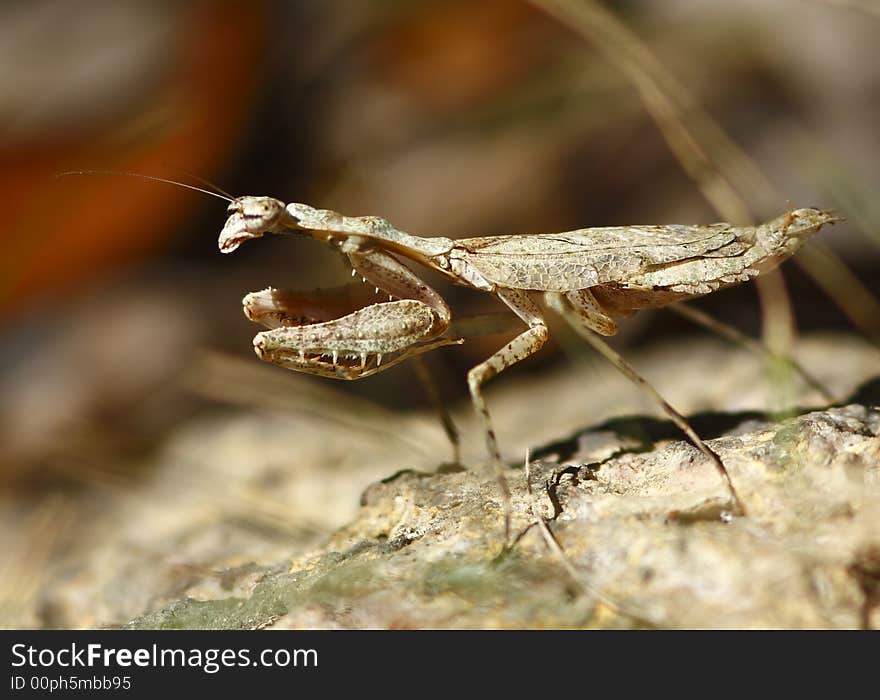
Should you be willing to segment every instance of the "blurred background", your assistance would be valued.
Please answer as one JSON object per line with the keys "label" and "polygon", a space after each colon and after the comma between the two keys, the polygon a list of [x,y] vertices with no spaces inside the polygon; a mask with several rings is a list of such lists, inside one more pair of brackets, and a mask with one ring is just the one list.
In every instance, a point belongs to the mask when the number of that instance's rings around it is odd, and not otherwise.
{"label": "blurred background", "polygon": [[[572,0],[411,0],[403,2],[72,0],[0,4],[0,180],[5,208],[0,227],[0,477],[5,571],[0,577],[9,624],[59,625],[107,622],[107,616],[76,618],[42,595],[47,567],[65,565],[64,548],[122,495],[148,480],[170,435],[233,410],[253,412],[282,402],[300,424],[323,411],[328,439],[337,441],[349,425],[423,409],[427,402],[409,366],[345,385],[260,366],[250,347],[255,328],[241,314],[240,297],[269,285],[307,289],[345,284],[348,270],[334,254],[312,241],[268,237],[222,257],[215,246],[226,204],[193,191],[122,176],[57,174],[82,168],[145,173],[202,186],[202,178],[235,195],[268,195],[356,215],[379,214],[410,233],[456,237],[642,223],[708,223],[722,219],[765,220],[794,205],[838,208],[848,221],[822,233],[818,245],[759,296],[751,284],[703,299],[699,306],[754,336],[774,337],[834,329],[876,338],[880,209],[880,7],[871,0],[750,0],[733,4],[692,0],[635,0],[605,4]],[[452,403],[466,398],[465,371],[502,344],[496,335],[432,354],[429,365]],[[659,310],[625,322],[619,347],[642,346],[695,330],[677,317]],[[557,325],[554,343],[501,381],[564,369],[588,352]],[[498,309],[492,300],[428,276],[460,316]],[[762,309],[782,324],[775,332]]]}

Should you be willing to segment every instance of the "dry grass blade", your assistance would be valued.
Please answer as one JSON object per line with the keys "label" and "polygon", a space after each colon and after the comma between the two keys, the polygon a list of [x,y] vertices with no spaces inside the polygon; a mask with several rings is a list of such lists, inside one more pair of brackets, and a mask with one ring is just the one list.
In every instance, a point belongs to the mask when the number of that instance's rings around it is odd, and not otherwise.
{"label": "dry grass blade", "polygon": [[57,495],[47,497],[36,508],[15,535],[12,543],[5,551],[0,571],[0,628],[9,629],[28,625],[20,618],[24,611],[33,608],[33,601],[48,574],[47,565],[63,534],[68,532],[75,518],[74,508],[68,499]]}
{"label": "dry grass blade", "polygon": [[809,273],[854,325],[865,333],[871,343],[880,349],[880,303],[876,298],[844,263],[826,246],[816,242],[810,242],[796,259],[799,265]]}
{"label": "dry grass blade", "polygon": [[[578,575],[555,536],[550,530],[544,517],[536,512],[531,481],[531,466],[530,451],[527,449],[524,462],[524,475],[528,498],[528,509],[534,525],[538,527],[545,542],[550,550],[556,555],[572,582],[581,592],[585,592],[587,588]],[[596,597],[612,607],[616,607],[607,602],[598,592],[592,591]]]}
{"label": "dry grass blade", "polygon": [[789,358],[776,355],[770,348],[738,330],[734,327],[719,322],[699,309],[686,303],[682,303],[668,307],[670,311],[712,331],[734,343],[743,347],[758,355],[769,356],[774,361],[783,362],[809,386],[816,390],[829,403],[833,403],[835,399],[834,395],[816,378],[798,363]]}
{"label": "dry grass blade", "polygon": [[334,428],[370,434],[382,439],[392,438],[404,444],[416,454],[430,458],[437,453],[433,443],[390,427],[397,424],[398,418],[394,413],[371,401],[354,397],[313,382],[299,381],[292,375],[279,377],[276,372],[249,362],[221,354],[208,352],[202,355],[199,362],[194,362],[186,381],[189,388],[199,394],[218,401],[267,409],[285,413],[308,413],[310,417],[326,422]]}
{"label": "dry grass blade", "polygon": [[[685,171],[720,216],[727,221],[743,224],[753,223],[754,218],[741,192],[749,192],[749,201],[762,201],[762,193],[773,192],[773,187],[756,164],[725,133],[651,53],[632,31],[599,3],[592,0],[530,0],[586,38],[614,65],[620,69],[638,91],[645,107],[654,120],[671,150]],[[757,288],[765,311],[764,342],[778,354],[790,354],[792,336],[793,316],[783,283],[777,279],[779,273],[773,273],[757,280]]]}
{"label": "dry grass blade", "polygon": [[667,143],[687,174],[693,179],[703,194],[722,218],[737,224],[750,224],[755,220],[741,192],[747,192],[749,202],[762,197],[761,192],[772,192],[773,188],[758,166],[729,138],[723,130],[696,102],[628,27],[599,3],[592,0],[530,0],[536,5],[558,19],[592,43],[610,62],[622,72],[638,91],[645,107],[661,131]]}
{"label": "dry grass blade", "polygon": [[[529,0],[535,5],[558,19],[592,43],[610,62],[621,70],[638,91],[644,104],[679,162],[720,216],[733,222],[751,222],[753,218],[746,200],[762,209],[784,200],[760,168],[691,97],[688,92],[663,66],[629,28],[596,0]],[[794,335],[793,313],[780,274],[774,273],[755,280],[764,314],[763,331],[765,344],[777,355],[789,355]],[[854,283],[855,277],[837,260],[835,272],[822,271],[808,262],[804,265],[853,322],[872,336],[875,332],[875,324],[868,314],[857,312],[845,286],[833,289],[831,280],[845,284]],[[862,300],[870,300],[865,308],[876,309],[880,303],[860,284],[857,293]]]}
{"label": "dry grass blade", "polygon": [[581,594],[589,594],[597,601],[616,614],[630,618],[651,627],[658,626],[644,614],[636,611],[613,600],[610,596],[584,580],[578,573],[571,562],[562,546],[548,525],[547,520],[536,511],[534,495],[531,480],[531,466],[530,451],[527,449],[524,462],[524,477],[526,485],[529,515],[532,519],[531,526],[537,526],[547,547],[557,558],[572,583]]}
{"label": "dry grass blade", "polygon": [[815,2],[836,7],[847,10],[856,11],[880,20],[880,7],[875,0],[812,0]]}

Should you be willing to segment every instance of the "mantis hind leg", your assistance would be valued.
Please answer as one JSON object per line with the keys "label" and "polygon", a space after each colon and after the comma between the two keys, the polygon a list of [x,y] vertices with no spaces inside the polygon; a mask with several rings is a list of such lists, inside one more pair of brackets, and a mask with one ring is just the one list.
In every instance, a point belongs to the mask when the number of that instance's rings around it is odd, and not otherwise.
{"label": "mantis hind leg", "polygon": [[[742,515],[746,514],[745,507],[722,460],[700,437],[684,417],[661,396],[648,381],[644,378],[597,334],[608,328],[607,322],[602,320],[601,315],[613,323],[610,318],[604,315],[589,290],[581,290],[577,292],[559,293],[545,293],[546,303],[561,315],[593,348],[607,359],[623,374],[640,388],[650,395],[668,417],[688,438],[692,443],[711,460],[720,474],[731,497],[735,510]],[[593,303],[581,303],[585,298]],[[593,322],[598,313],[599,318]]]}
{"label": "mantis hind leg", "polygon": [[482,394],[482,385],[500,372],[538,351],[545,343],[550,333],[538,307],[525,292],[500,288],[495,293],[519,318],[527,324],[528,328],[484,361],[470,370],[468,374],[468,385],[474,407],[483,424],[488,452],[504,502],[505,520],[505,547],[510,542],[510,490],[503,472],[503,467],[496,437],[488,409]]}

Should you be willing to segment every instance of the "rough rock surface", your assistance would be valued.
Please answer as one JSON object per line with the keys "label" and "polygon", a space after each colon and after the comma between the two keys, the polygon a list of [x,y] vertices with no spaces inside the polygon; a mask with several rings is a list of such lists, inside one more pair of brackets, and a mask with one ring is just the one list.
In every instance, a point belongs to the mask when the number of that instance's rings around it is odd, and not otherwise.
{"label": "rough rock surface", "polygon": [[[249,411],[189,426],[158,454],[155,474],[136,492],[117,495],[94,521],[91,540],[59,564],[36,596],[30,623],[51,626],[123,626],[127,628],[595,627],[850,628],[880,625],[880,500],[880,386],[870,382],[877,352],[840,337],[805,340],[800,359],[845,400],[830,408],[804,409],[777,423],[752,410],[761,406],[762,362],[710,342],[690,344],[687,367],[680,362],[680,345],[636,357],[636,363],[686,414],[724,460],[748,508],[748,517],[729,517],[728,497],[716,469],[663,419],[645,417],[649,404],[612,373],[588,368],[521,382],[488,393],[511,468],[513,548],[502,556],[503,508],[496,482],[484,469],[437,468],[447,449],[426,416],[397,417],[394,432],[406,437],[406,445],[375,426],[334,432],[317,419]],[[480,459],[479,438],[470,424],[464,460],[471,464]],[[527,482],[520,454],[534,444]],[[536,519],[545,521],[560,547],[552,546]]]}
{"label": "rough rock surface", "polygon": [[[711,444],[725,459],[750,508],[749,518],[722,519],[727,500],[715,471],[694,447],[677,441],[645,454],[621,448],[619,456],[596,461],[582,448],[566,456],[567,468],[559,463],[559,452],[532,465],[533,498],[529,498],[523,471],[508,474],[515,490],[513,531],[522,535],[511,553],[499,558],[503,517],[496,483],[469,472],[428,475],[408,471],[369,487],[357,520],[334,535],[322,549],[267,573],[247,597],[201,602],[185,600],[131,622],[128,626],[341,627],[574,627],[591,626],[852,627],[860,625],[865,577],[855,573],[856,566],[880,572],[876,538],[880,528],[880,440],[880,413],[857,404],[804,415],[775,426],[753,423]],[[532,522],[531,510],[548,519],[571,570],[555,557]],[[584,439],[618,443],[620,435],[611,426]]]}

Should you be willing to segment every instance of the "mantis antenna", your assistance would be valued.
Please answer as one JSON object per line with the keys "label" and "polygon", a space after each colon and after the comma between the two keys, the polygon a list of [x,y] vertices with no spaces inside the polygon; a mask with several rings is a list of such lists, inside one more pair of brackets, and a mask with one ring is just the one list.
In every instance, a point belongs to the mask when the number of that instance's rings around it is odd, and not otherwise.
{"label": "mantis antenna", "polygon": [[102,170],[91,169],[87,170],[66,171],[57,174],[56,177],[60,177],[80,175],[110,175],[134,177],[168,184],[196,191],[233,203],[236,200],[230,196],[199,187],[160,177],[131,172],[124,171]]}

